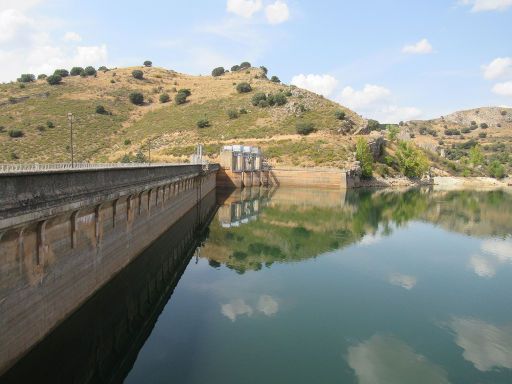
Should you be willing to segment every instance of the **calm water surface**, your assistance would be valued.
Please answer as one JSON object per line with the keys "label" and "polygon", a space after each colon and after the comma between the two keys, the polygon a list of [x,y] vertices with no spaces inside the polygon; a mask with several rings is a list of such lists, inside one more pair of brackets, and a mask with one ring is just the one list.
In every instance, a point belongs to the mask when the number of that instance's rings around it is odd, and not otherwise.
{"label": "calm water surface", "polygon": [[346,192],[284,190],[270,191],[257,189],[220,196],[222,205],[210,226],[208,238],[190,263],[154,326],[125,381],[129,383],[427,383],[512,383],[512,192],[459,192],[416,190],[405,192],[366,191]]}

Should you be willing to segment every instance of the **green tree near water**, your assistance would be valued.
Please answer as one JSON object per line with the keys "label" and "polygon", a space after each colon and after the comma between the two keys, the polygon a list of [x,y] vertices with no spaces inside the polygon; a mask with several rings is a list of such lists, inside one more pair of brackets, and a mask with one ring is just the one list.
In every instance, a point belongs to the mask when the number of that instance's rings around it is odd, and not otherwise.
{"label": "green tree near water", "polygon": [[372,177],[373,171],[373,157],[370,151],[367,140],[361,137],[358,140],[356,144],[356,160],[360,162],[362,173],[362,178],[368,178]]}
{"label": "green tree near water", "polygon": [[484,158],[483,154],[479,145],[476,145],[469,150],[469,159],[471,163],[473,166],[477,166],[483,164],[484,160]]}
{"label": "green tree near water", "polygon": [[397,161],[401,172],[407,177],[414,178],[421,178],[427,171],[429,167],[429,162],[425,154],[418,148],[414,144],[403,141],[398,143],[398,148],[396,154]]}

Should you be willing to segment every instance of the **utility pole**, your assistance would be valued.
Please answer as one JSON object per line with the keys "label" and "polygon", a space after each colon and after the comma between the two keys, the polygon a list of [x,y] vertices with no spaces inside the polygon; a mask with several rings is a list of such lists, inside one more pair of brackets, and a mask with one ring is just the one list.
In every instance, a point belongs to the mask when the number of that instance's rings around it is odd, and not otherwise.
{"label": "utility pole", "polygon": [[70,142],[71,160],[72,168],[74,168],[74,154],[73,135],[73,123],[74,117],[72,113],[70,111],[67,115],[69,125],[70,129]]}

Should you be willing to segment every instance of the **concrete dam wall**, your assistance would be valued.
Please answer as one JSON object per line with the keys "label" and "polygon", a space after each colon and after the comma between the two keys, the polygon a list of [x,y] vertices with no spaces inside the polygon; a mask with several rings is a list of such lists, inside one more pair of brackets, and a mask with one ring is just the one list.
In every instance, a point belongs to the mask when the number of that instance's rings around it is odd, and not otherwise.
{"label": "concrete dam wall", "polygon": [[216,185],[217,165],[206,171],[199,165],[146,167],[40,173],[0,176],[0,323],[0,375],[72,313],[133,260],[172,225],[194,208],[199,221],[205,214],[200,202]]}

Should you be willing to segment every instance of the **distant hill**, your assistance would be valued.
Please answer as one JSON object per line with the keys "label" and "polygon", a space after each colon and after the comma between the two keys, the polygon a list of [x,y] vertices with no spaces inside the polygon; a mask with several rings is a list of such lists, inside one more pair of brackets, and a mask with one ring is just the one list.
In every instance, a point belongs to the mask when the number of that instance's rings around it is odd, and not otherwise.
{"label": "distant hill", "polygon": [[[134,159],[139,151],[146,156],[150,140],[152,161],[185,161],[193,152],[197,143],[205,143],[206,153],[214,159],[223,144],[240,143],[260,145],[274,162],[295,165],[342,166],[352,159],[352,143],[340,133],[352,132],[366,125],[366,120],[350,110],[311,92],[268,80],[261,68],[251,68],[216,76],[193,76],[155,67],[132,67],[99,71],[95,77],[65,76],[60,85],[49,85],[45,79],[27,83],[0,84],[0,162],[64,162],[70,159],[67,113],[74,113],[75,153],[76,161],[116,161]],[[270,94],[282,93],[286,98],[285,105],[262,107],[252,105],[252,97],[259,92]],[[307,136],[296,134],[297,123],[313,123],[315,132]],[[183,105],[177,105],[174,99],[179,89],[189,89],[191,94]],[[144,104],[139,106],[131,103],[128,96],[133,92],[141,92],[144,96]],[[249,83],[253,91],[246,93],[237,93],[236,85],[243,82]],[[134,70],[143,71],[143,79],[139,80],[131,76]],[[208,121],[207,127],[198,128],[197,124],[202,118]],[[170,102],[160,102],[161,94],[169,94]],[[342,121],[335,116],[337,111],[345,112],[346,116]],[[97,106],[103,106],[105,113],[100,109],[96,112]]]}

